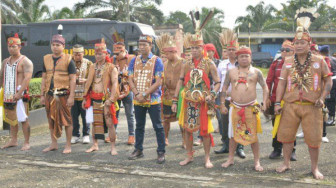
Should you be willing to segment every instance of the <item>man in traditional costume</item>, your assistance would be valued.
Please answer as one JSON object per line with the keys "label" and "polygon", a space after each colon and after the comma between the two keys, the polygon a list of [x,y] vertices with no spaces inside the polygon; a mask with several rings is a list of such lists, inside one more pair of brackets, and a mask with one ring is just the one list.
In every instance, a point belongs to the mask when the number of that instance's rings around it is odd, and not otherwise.
{"label": "man in traditional costume", "polygon": [[64,54],[63,51],[65,47],[65,40],[61,34],[63,27],[59,24],[58,30],[58,34],[52,36],[51,45],[52,54],[44,55],[44,62],[41,87],[41,104],[45,104],[49,126],[51,141],[50,146],[44,149],[43,152],[53,151],[58,149],[57,139],[61,137],[62,130],[62,126],[65,126],[66,136],[66,144],[63,152],[64,154],[71,153],[71,139],[73,127],[72,126],[71,108],[74,104],[75,89],[76,83],[76,69],[75,64],[70,54]]}
{"label": "man in traditional costume", "polygon": [[[125,48],[125,45],[123,41],[119,41],[113,45],[113,52],[114,56],[111,59],[113,64],[117,67],[119,74],[118,73],[119,92],[118,105],[120,106],[122,101],[124,107],[127,120],[128,128],[128,135],[129,133],[127,144],[129,145],[133,145],[135,141],[134,126],[134,115],[133,110],[134,112],[133,103],[133,94],[130,89],[128,81],[128,66],[130,62],[135,56],[133,55],[128,54]],[[117,112],[117,119],[119,116],[120,108]],[[115,124],[115,128],[117,128],[117,124]]]}
{"label": "man in traditional costume", "polygon": [[130,87],[135,96],[134,101],[134,107],[136,123],[136,138],[135,149],[129,157],[129,160],[134,160],[143,157],[143,147],[144,135],[146,120],[146,113],[148,112],[152,122],[153,127],[156,133],[157,142],[158,146],[157,151],[158,156],[157,159],[157,163],[161,164],[165,162],[165,144],[164,129],[161,120],[161,86],[164,66],[161,59],[151,53],[152,45],[152,37],[148,35],[141,35],[139,39],[139,46],[140,54],[130,62],[128,70]]}
{"label": "man in traditional costume", "polygon": [[86,144],[90,143],[90,124],[86,122],[86,112],[82,107],[83,96],[85,84],[87,79],[89,70],[92,63],[91,61],[85,58],[84,57],[84,46],[78,44],[73,46],[73,61],[75,62],[76,68],[76,79],[75,98],[74,105],[71,109],[71,114],[73,122],[73,129],[71,143],[74,144],[78,142],[79,142],[80,137],[80,133],[79,131],[80,127],[79,120],[79,115],[81,116],[82,122],[82,141],[85,145]]}
{"label": "man in traditional costume", "polygon": [[308,146],[311,160],[311,168],[314,178],[319,179],[324,179],[318,168],[318,164],[319,148],[321,144],[323,120],[322,108],[326,97],[329,93],[332,87],[331,74],[327,65],[323,57],[312,54],[310,48],[311,38],[308,29],[311,23],[317,15],[314,15],[310,9],[301,8],[296,16],[298,26],[294,40],[294,47],[295,55],[291,57],[286,57],[279,80],[276,97],[275,108],[275,113],[280,115],[276,117],[275,123],[275,127],[278,126],[278,130],[277,137],[278,141],[283,143],[284,162],[281,166],[277,168],[277,172],[284,172],[290,169],[290,158],[293,148],[296,132],[301,123],[305,141]]}
{"label": "man in traditional costume", "polygon": [[230,141],[229,146],[229,157],[227,161],[221,165],[226,168],[234,164],[234,152],[236,149],[238,143],[245,145],[251,145],[254,156],[254,166],[256,171],[263,171],[263,168],[260,163],[259,156],[259,145],[257,133],[261,133],[260,111],[261,109],[256,100],[256,87],[258,82],[263,90],[263,105],[262,110],[264,110],[266,105],[266,101],[268,98],[268,89],[266,83],[260,70],[251,66],[252,59],[250,47],[241,47],[236,53],[237,56],[238,66],[227,71],[221,94],[221,113],[227,114],[229,109],[225,107],[226,93],[231,84],[231,101],[229,113],[229,124],[228,133]]}
{"label": "man in traditional costume", "polygon": [[[186,165],[193,161],[193,132],[200,131],[200,136],[202,136],[205,153],[205,168],[212,168],[213,166],[210,160],[210,147],[214,145],[213,138],[211,134],[214,130],[210,119],[215,116],[215,100],[220,84],[216,66],[211,59],[203,57],[203,49],[204,45],[201,31],[205,24],[213,16],[213,11],[211,11],[201,26],[199,22],[198,11],[194,14],[196,15],[195,27],[195,33],[192,37],[192,59],[187,61],[182,67],[178,83],[175,92],[175,96],[173,100],[172,111],[177,112],[177,106],[179,106],[179,122],[185,130],[185,138],[187,154],[187,158],[179,163],[182,166]],[[210,87],[210,75],[215,83],[212,91]],[[178,96],[182,85],[184,85],[184,89],[181,94],[181,98],[178,103]]]}
{"label": "man in traditional costume", "polygon": [[184,41],[183,45],[184,49],[184,59],[186,60],[190,60],[192,59],[191,48],[192,34],[190,33],[186,33],[185,35],[184,33],[183,43]]}
{"label": "man in traditional costume", "polygon": [[[218,67],[218,73],[221,81],[220,92],[223,88],[224,80],[225,80],[227,72],[231,69],[235,68],[238,65],[236,52],[239,47],[238,39],[236,33],[234,33],[234,31],[230,29],[227,29],[222,31],[219,35],[219,37],[222,48],[227,50],[228,55],[228,59],[225,60],[220,63]],[[218,150],[215,151],[216,154],[221,154],[230,152],[229,151],[229,139],[228,135],[229,121],[229,114],[222,114],[222,124],[220,127],[220,133],[222,137],[221,140],[223,144],[222,148]],[[243,159],[245,158],[244,147],[243,145],[238,143],[236,151],[236,153],[239,157]],[[225,106],[228,110],[230,108],[231,92],[231,85],[227,90],[225,101]]]}
{"label": "man in traditional costume", "polygon": [[[170,123],[176,121],[177,122],[176,113],[172,112],[171,108],[172,104],[172,99],[174,98],[174,94],[179,77],[175,75],[179,75],[183,64],[183,59],[178,56],[177,52],[176,41],[171,35],[167,33],[163,33],[156,41],[156,43],[162,45],[162,50],[166,56],[167,60],[164,64],[164,75],[162,87],[163,94],[162,95],[162,117],[163,125],[165,133],[165,142],[166,146],[169,145],[168,137],[170,129]],[[182,147],[184,147],[184,141],[182,135]],[[181,131],[182,134],[182,128]]]}
{"label": "man in traditional costume", "polygon": [[106,62],[107,51],[106,44],[103,37],[100,43],[95,43],[95,55],[96,63],[91,66],[89,70],[89,74],[85,85],[84,94],[83,107],[88,110],[86,112],[87,120],[93,124],[92,131],[93,145],[85,152],[90,153],[99,150],[98,143],[98,139],[105,140],[105,128],[104,130],[105,123],[108,128],[109,135],[111,146],[111,150],[110,152],[113,156],[118,154],[115,145],[116,137],[116,133],[114,125],[118,123],[116,116],[117,107],[116,103],[118,98],[118,72],[116,67],[111,63]]}
{"label": "man in traditional costume", "polygon": [[20,53],[21,47],[21,41],[17,33],[13,37],[8,38],[7,44],[10,57],[5,59],[2,63],[0,74],[0,88],[2,87],[1,97],[2,99],[0,102],[3,103],[4,114],[3,118],[4,124],[8,124],[10,127],[10,132],[11,138],[9,142],[4,145],[1,149],[10,147],[14,147],[18,145],[17,139],[18,129],[18,122],[21,122],[24,138],[24,142],[23,146],[21,150],[30,150],[29,140],[30,134],[30,129],[28,119],[28,103],[29,97],[28,92],[29,82],[32,76],[33,70],[33,65],[31,61],[25,56]]}
{"label": "man in traditional costume", "polygon": [[[293,56],[294,52],[294,47],[291,41],[287,40],[285,40],[282,45],[281,50],[280,48],[281,54],[281,58],[275,60],[270,66],[266,81],[270,94],[269,98],[267,101],[267,109],[265,113],[269,113],[267,115],[273,116],[272,117],[272,126],[274,127],[275,118],[274,113],[274,105],[276,98],[276,92],[282,68],[286,57],[290,57]],[[272,133],[272,139],[273,137],[272,144],[273,150],[271,154],[269,156],[270,159],[276,159],[281,157],[282,151],[282,143],[278,142],[277,139],[277,132],[274,130]],[[292,152],[290,161],[296,161],[297,159],[296,160],[295,147]],[[296,142],[294,142],[294,145],[296,145]]]}

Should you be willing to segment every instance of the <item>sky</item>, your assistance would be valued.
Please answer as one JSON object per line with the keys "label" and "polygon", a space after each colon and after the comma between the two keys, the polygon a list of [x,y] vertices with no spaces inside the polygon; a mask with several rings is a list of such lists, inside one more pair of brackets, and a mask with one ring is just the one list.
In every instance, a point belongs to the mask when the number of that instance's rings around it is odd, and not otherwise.
{"label": "sky", "polygon": [[[252,5],[254,6],[258,4],[262,0],[162,0],[163,2],[159,7],[166,17],[170,13],[178,10],[187,13],[191,10],[197,8],[206,7],[210,8],[215,7],[223,10],[225,16],[223,26],[230,28],[234,28],[236,18],[240,16],[244,16],[247,14],[245,10],[248,5]],[[59,9],[65,6],[71,7],[78,2],[82,2],[85,0],[46,0],[45,2],[52,10]],[[265,4],[272,4],[275,8],[280,9],[281,7],[281,3],[287,2],[287,0],[264,0]],[[331,7],[336,7],[336,0],[328,0],[328,5],[333,6]]]}

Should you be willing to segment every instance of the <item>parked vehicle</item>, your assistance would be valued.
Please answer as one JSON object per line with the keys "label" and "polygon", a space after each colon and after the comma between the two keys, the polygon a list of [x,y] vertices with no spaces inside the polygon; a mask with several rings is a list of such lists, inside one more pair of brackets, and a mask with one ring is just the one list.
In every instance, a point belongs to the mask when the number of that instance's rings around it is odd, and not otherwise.
{"label": "parked vehicle", "polygon": [[269,52],[253,52],[252,55],[252,62],[254,66],[258,66],[263,68],[267,68],[270,67],[271,63],[273,62],[273,58]]}
{"label": "parked vehicle", "polygon": [[138,43],[138,39],[141,34],[147,34],[155,37],[154,29],[151,26],[139,23],[112,21],[106,19],[94,18],[87,19],[62,19],[49,22],[39,23],[33,23],[21,25],[12,25],[6,24],[2,25],[1,40],[3,48],[1,53],[3,58],[9,57],[8,49],[6,48],[7,44],[7,39],[17,33],[21,39],[23,47],[21,52],[34,62],[34,70],[33,77],[40,77],[42,73],[43,61],[43,56],[51,52],[50,45],[51,36],[57,33],[57,28],[59,24],[63,24],[63,30],[62,34],[66,41],[65,49],[64,52],[72,54],[72,47],[76,44],[80,44],[84,46],[85,50],[85,56],[92,61],[94,61],[94,44],[104,38],[108,49],[112,49],[113,44],[118,41],[119,38],[123,38],[127,49],[129,53],[133,53]]}

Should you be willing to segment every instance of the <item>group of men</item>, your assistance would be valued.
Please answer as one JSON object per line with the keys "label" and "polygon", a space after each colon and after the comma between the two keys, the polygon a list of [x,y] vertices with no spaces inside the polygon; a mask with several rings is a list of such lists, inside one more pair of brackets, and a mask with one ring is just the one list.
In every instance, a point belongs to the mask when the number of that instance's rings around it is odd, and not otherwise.
{"label": "group of men", "polygon": [[[66,143],[63,153],[71,153],[71,143],[77,143],[80,138],[78,116],[82,115],[83,129],[83,143],[90,143],[89,132],[91,123],[93,144],[86,152],[93,152],[99,150],[98,139],[111,143],[111,155],[117,155],[116,144],[119,105],[123,102],[125,108],[129,132],[128,144],[134,144],[135,149],[127,159],[133,160],[143,157],[143,145],[147,111],[150,117],[157,139],[157,163],[161,164],[165,162],[165,146],[169,144],[168,137],[171,122],[177,121],[181,127],[182,139],[182,146],[186,148],[186,158],[178,164],[183,166],[193,162],[193,135],[194,131],[202,139],[205,153],[204,163],[206,168],[213,168],[210,158],[210,148],[215,145],[212,134],[214,130],[211,119],[216,116],[218,120],[223,143],[223,147],[214,153],[229,153],[229,157],[222,167],[227,168],[234,164],[235,151],[241,158],[245,158],[243,146],[251,145],[254,157],[254,166],[256,171],[264,171],[260,163],[258,134],[262,132],[260,114],[273,106],[275,114],[273,134],[274,138],[273,145],[275,153],[270,155],[274,158],[282,148],[274,146],[282,144],[284,156],[284,162],[276,171],[283,172],[290,169],[290,160],[296,160],[293,148],[298,127],[301,124],[310,153],[312,173],[316,179],[322,179],[323,175],[319,172],[317,164],[323,129],[323,114],[322,109],[324,102],[332,87],[331,73],[325,59],[311,52],[310,47],[312,40],[306,26],[298,29],[293,41],[285,41],[281,50],[284,54],[282,62],[274,68],[275,72],[265,80],[261,71],[251,65],[252,61],[252,50],[245,46],[239,47],[237,35],[231,30],[224,30],[219,37],[223,50],[224,61],[215,60],[216,50],[211,44],[203,44],[202,29],[206,23],[197,23],[195,29],[195,34],[186,34],[184,38],[184,59],[177,54],[176,40],[168,34],[161,35],[157,41],[162,59],[152,53],[153,37],[141,34],[138,43],[140,55],[133,56],[126,53],[124,42],[114,43],[113,50],[115,56],[109,58],[106,45],[103,39],[95,45],[95,64],[83,58],[84,47],[76,44],[73,48],[73,55],[64,54],[65,40],[60,33],[53,36],[51,42],[51,54],[44,56],[41,92],[41,103],[45,105],[50,130],[51,144],[42,151],[47,152],[58,149],[57,139],[61,137],[63,126],[66,133]],[[4,60],[1,70],[5,116],[5,122],[10,124],[11,139],[3,148],[17,145],[18,122],[22,122],[25,141],[22,150],[29,150],[29,130],[27,100],[29,96],[27,89],[33,70],[33,64],[28,58],[20,54],[21,42],[17,35],[8,39],[8,47],[11,57]],[[257,101],[257,83],[262,87],[263,99],[261,106]],[[135,134],[133,111],[135,118]]]}

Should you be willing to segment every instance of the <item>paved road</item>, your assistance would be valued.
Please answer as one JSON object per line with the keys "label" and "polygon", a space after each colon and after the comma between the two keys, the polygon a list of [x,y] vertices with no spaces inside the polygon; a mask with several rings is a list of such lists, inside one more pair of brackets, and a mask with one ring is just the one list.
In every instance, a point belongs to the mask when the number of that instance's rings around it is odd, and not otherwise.
{"label": "paved road", "polygon": [[[220,147],[220,134],[214,134],[216,146],[211,152],[211,158],[214,165],[214,169],[205,169],[203,159],[204,152],[201,146],[195,148],[195,161],[189,165],[184,167],[179,166],[178,162],[184,159],[186,152],[181,147],[181,138],[178,125],[174,123],[171,128],[170,139],[170,144],[166,149],[166,163],[162,165],[156,164],[156,138],[148,117],[145,136],[144,151],[145,157],[135,161],[127,160],[128,155],[134,150],[133,146],[126,145],[127,139],[127,128],[123,108],[118,129],[118,137],[117,148],[120,155],[112,157],[109,153],[109,145],[100,141],[100,151],[88,154],[84,152],[90,146],[79,143],[72,146],[72,154],[66,155],[61,153],[65,143],[64,135],[59,140],[60,150],[43,154],[42,150],[47,147],[50,140],[47,125],[32,128],[31,140],[32,150],[25,152],[19,151],[19,147],[0,151],[0,179],[1,187],[129,187],[201,187],[205,186],[214,187],[312,187],[318,186],[323,187],[336,186],[336,156],[335,151],[336,127],[328,127],[328,136],[330,143],[322,144],[320,158],[320,170],[325,174],[325,181],[315,181],[310,174],[310,161],[307,148],[302,138],[297,141],[297,155],[298,161],[292,163],[292,170],[280,175],[274,171],[276,166],[280,165],[283,160],[269,160],[268,156],[272,149],[271,144],[271,124],[263,119],[263,133],[259,137],[260,142],[261,162],[265,169],[265,172],[258,173],[253,170],[253,156],[250,147],[246,147],[247,159],[236,159],[235,165],[228,169],[224,169],[219,166],[228,158],[227,154],[221,155],[215,155],[212,151]],[[3,131],[0,135],[0,145],[4,144],[8,138]],[[19,144],[22,144],[22,134],[21,139]],[[215,127],[217,127],[216,121],[214,121]]]}

